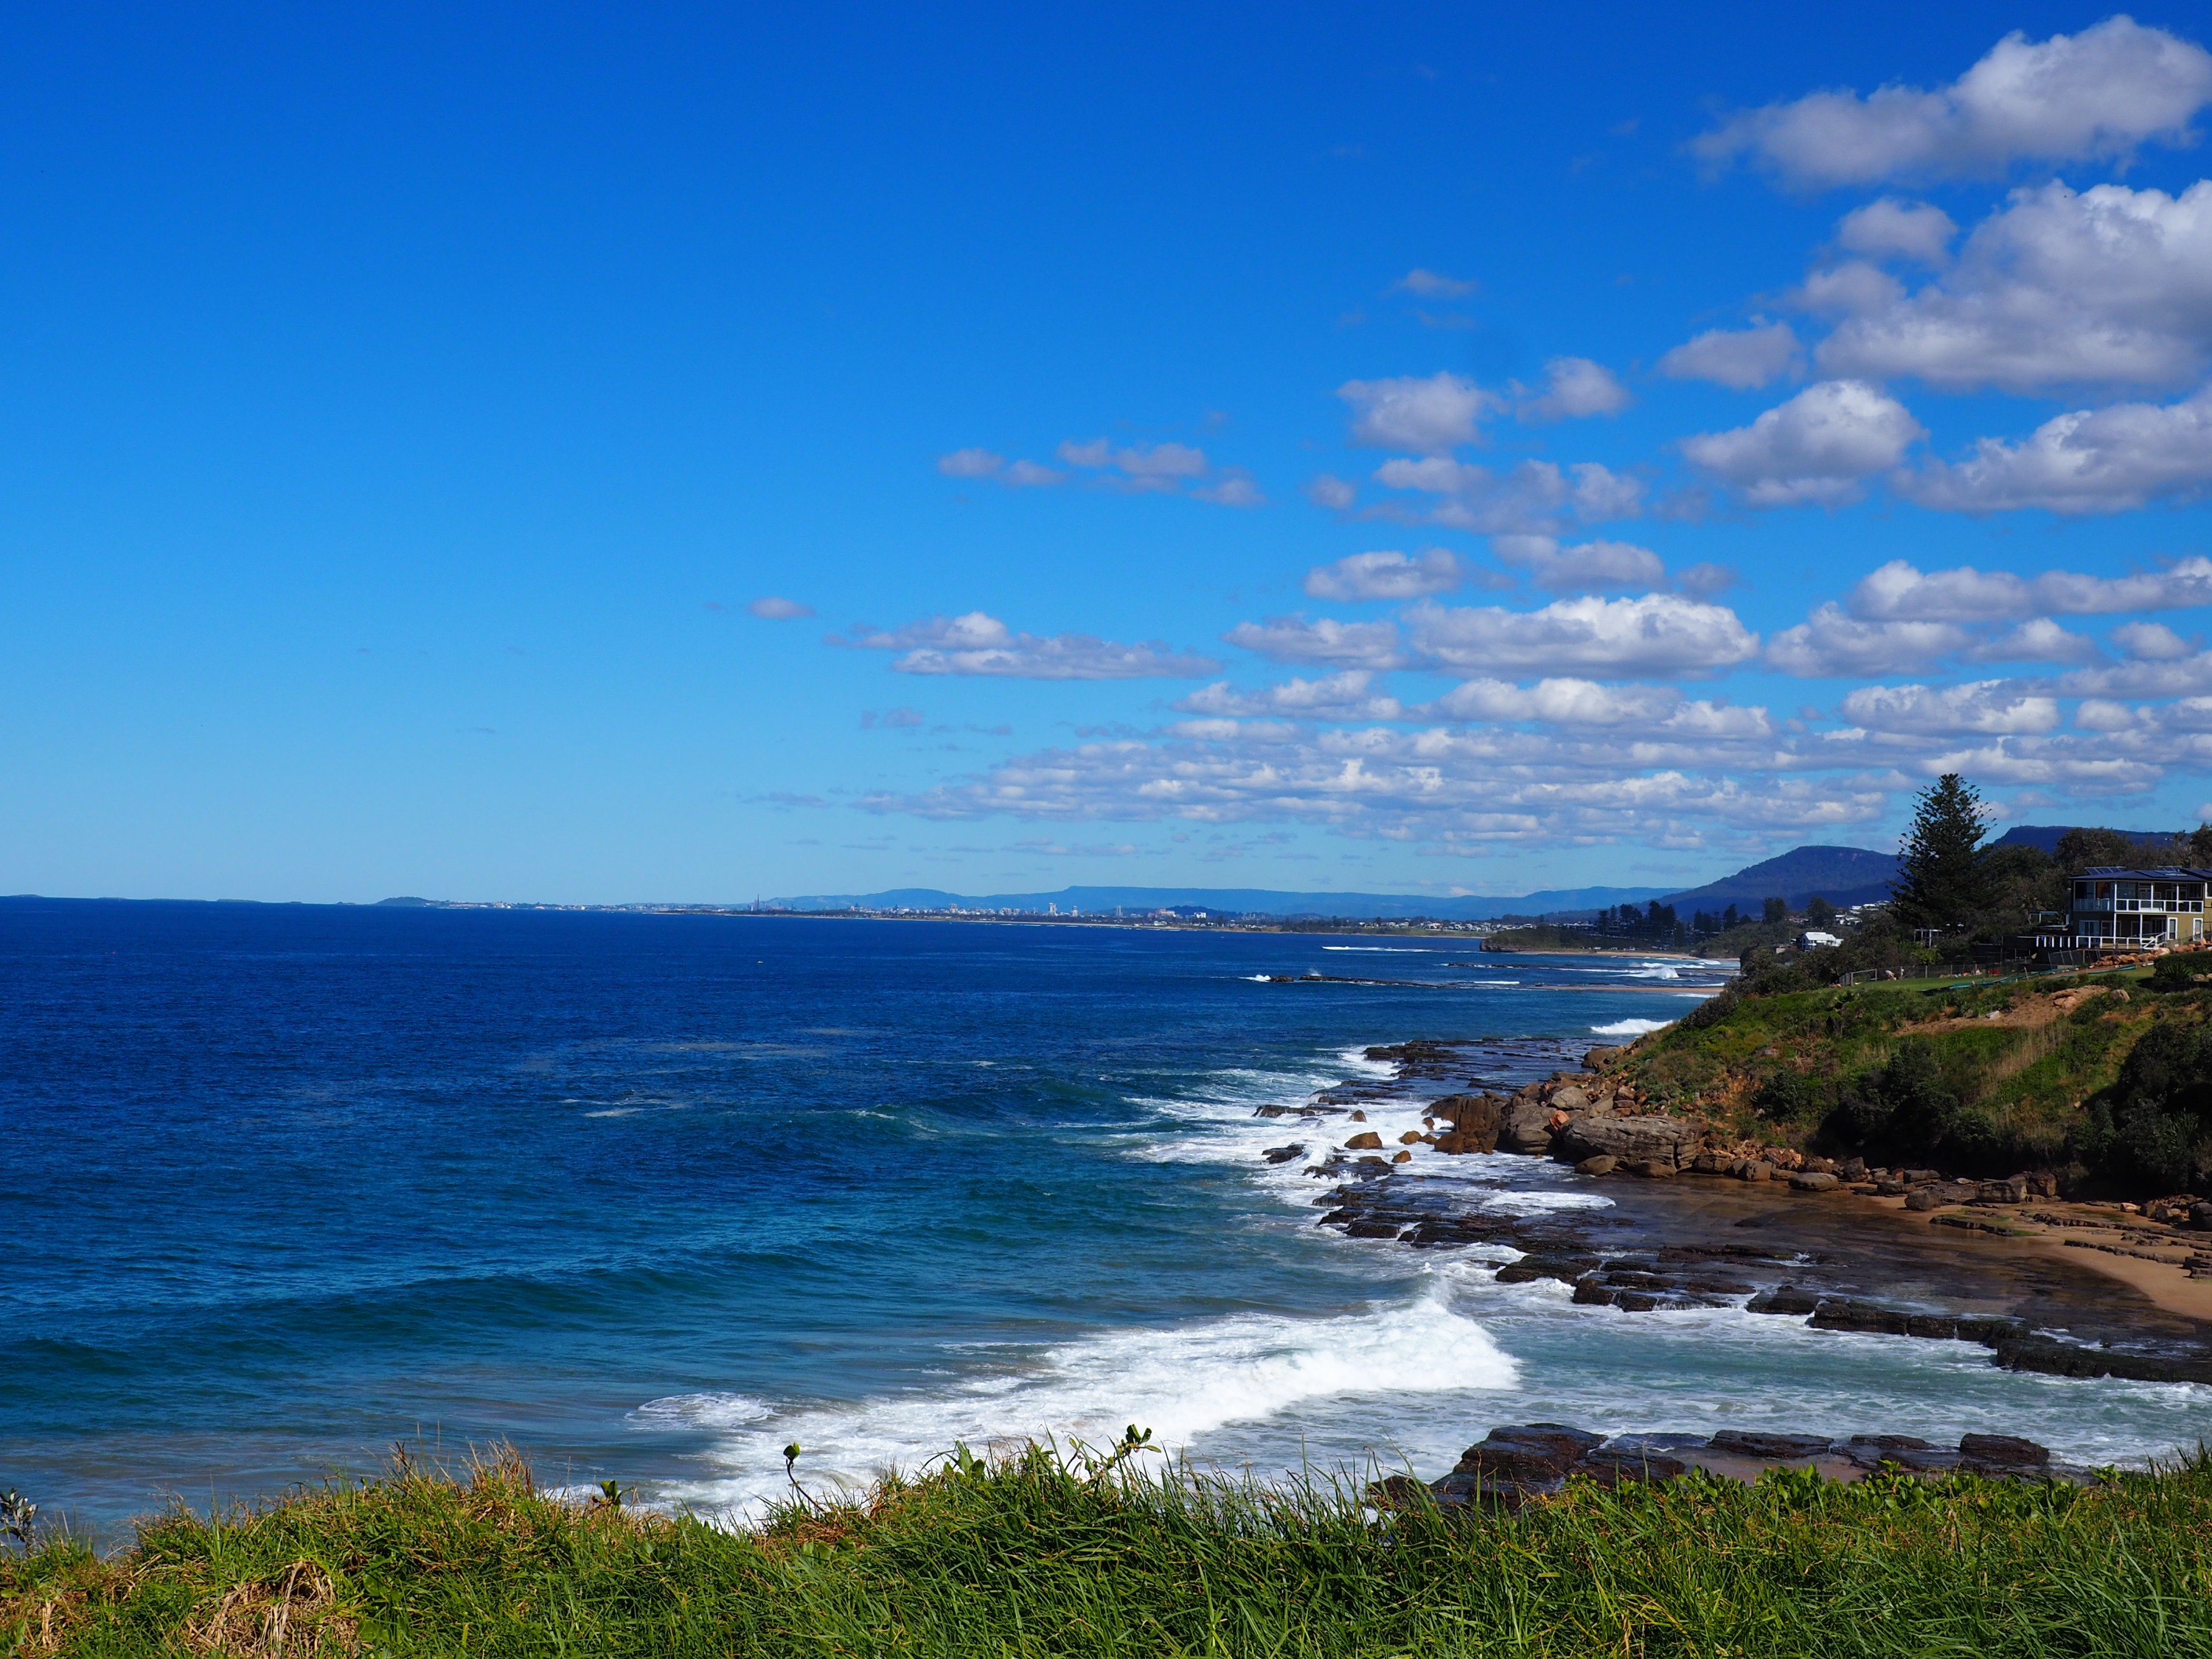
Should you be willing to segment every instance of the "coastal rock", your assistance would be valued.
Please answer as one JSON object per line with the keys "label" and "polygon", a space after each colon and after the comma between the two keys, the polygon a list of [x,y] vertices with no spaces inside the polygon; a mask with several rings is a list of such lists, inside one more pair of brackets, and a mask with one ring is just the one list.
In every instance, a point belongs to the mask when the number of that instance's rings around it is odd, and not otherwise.
{"label": "coastal rock", "polygon": [[1451,1122],[1451,1131],[1435,1140],[1438,1149],[1449,1153],[1489,1152],[1496,1149],[1506,1120],[1508,1102],[1492,1094],[1460,1094],[1443,1097],[1431,1104],[1431,1115]]}
{"label": "coastal rock", "polygon": [[1778,1173],[1772,1164],[1762,1159],[1745,1159],[1735,1170],[1738,1177],[1747,1182],[1759,1182],[1771,1179]]}
{"label": "coastal rock", "polygon": [[1786,1433],[1741,1431],[1724,1431],[1711,1437],[1710,1446],[1715,1451],[1763,1461],[1798,1462],[1829,1454],[1832,1443],[1825,1437]]}
{"label": "coastal rock", "polygon": [[1617,1060],[1627,1052],[1625,1047],[1600,1045],[1590,1048],[1584,1055],[1583,1064],[1586,1070],[1601,1071]]}
{"label": "coastal rock", "polygon": [[1551,1109],[1533,1098],[1524,1100],[1517,1097],[1504,1112],[1496,1142],[1498,1149],[1526,1155],[1541,1155],[1549,1150],[1552,1143]]}
{"label": "coastal rock", "polygon": [[1353,1134],[1345,1144],[1346,1150],[1380,1150],[1383,1144],[1378,1133],[1369,1131]]}
{"label": "coastal rock", "polygon": [[1790,1176],[1790,1185],[1793,1190],[1816,1193],[1832,1190],[1839,1185],[1837,1176],[1830,1172],[1798,1172]]}
{"label": "coastal rock", "polygon": [[1578,1085],[1569,1085],[1553,1091],[1549,1103],[1555,1110],[1574,1113],[1585,1110],[1590,1106],[1591,1097],[1589,1093]]}
{"label": "coastal rock", "polygon": [[1802,1291],[1786,1284],[1753,1297],[1747,1305],[1747,1311],[1787,1316],[1803,1316],[1815,1313],[1821,1306],[1821,1297],[1815,1293]]}
{"label": "coastal rock", "polygon": [[1589,1176],[1601,1176],[1612,1173],[1617,1166],[1617,1160],[1610,1155],[1599,1154],[1583,1159],[1575,1166],[1577,1173]]}
{"label": "coastal rock", "polygon": [[2010,1470],[2023,1470],[2045,1468],[2051,1462],[2049,1449],[2031,1441],[2017,1437],[1968,1433],[1961,1438],[1958,1449],[1966,1464],[1979,1472],[1984,1467]]}
{"label": "coastal rock", "polygon": [[1467,1449],[1453,1470],[1431,1486],[1439,1501],[1465,1504],[1484,1496],[1510,1504],[1536,1493],[1559,1490],[1570,1468],[1586,1453],[1602,1444],[1604,1437],[1561,1425],[1546,1423],[1493,1429],[1484,1440]]}
{"label": "coastal rock", "polygon": [[1648,1179],[1670,1179],[1679,1172],[1672,1162],[1652,1158],[1643,1158],[1636,1161],[1628,1166],[1630,1172],[1638,1176]]}
{"label": "coastal rock", "polygon": [[1595,1118],[1585,1116],[1574,1119],[1559,1133],[1554,1153],[1564,1160],[1577,1163],[1603,1154],[1625,1164],[1649,1160],[1672,1173],[1694,1155],[1704,1132],[1704,1126],[1688,1121],[1654,1116]]}
{"label": "coastal rock", "polygon": [[1270,1164],[1280,1164],[1304,1156],[1306,1149],[1303,1144],[1292,1144],[1287,1146],[1267,1149],[1262,1155]]}

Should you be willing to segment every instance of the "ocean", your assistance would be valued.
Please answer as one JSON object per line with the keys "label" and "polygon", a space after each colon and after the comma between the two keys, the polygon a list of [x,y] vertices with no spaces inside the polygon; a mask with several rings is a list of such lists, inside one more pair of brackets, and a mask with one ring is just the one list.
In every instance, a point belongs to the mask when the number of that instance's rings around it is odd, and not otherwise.
{"label": "ocean", "polygon": [[[1423,1251],[1318,1228],[1306,1159],[1261,1156],[1298,1133],[1254,1109],[1391,1069],[1362,1051],[1411,1038],[1509,1037],[1528,1077],[1687,1011],[1711,976],[1666,960],[1480,955],[1467,942],[946,922],[16,899],[0,901],[0,1483],[97,1530],[177,1497],[201,1506],[377,1468],[396,1443],[456,1456],[510,1440],[557,1486],[617,1480],[651,1501],[742,1521],[785,1488],[784,1444],[817,1491],[948,1451],[1037,1437],[1103,1444],[1132,1422],[1194,1462],[1254,1471],[1443,1468],[1492,1425],[1551,1419],[1611,1431],[1757,1427],[2027,1434],[2092,1465],[2166,1455],[2212,1428],[2204,1389],[2007,1374],[1972,1345],[1824,1334],[1729,1306],[1635,1316],[1571,1304],[1564,1284],[1495,1284],[1503,1249]],[[1503,1210],[1607,1206],[1605,1188],[1539,1158],[1443,1156],[1419,1148],[1422,1166]],[[1387,1142],[1419,1119],[1412,1104],[1370,1111]]]}

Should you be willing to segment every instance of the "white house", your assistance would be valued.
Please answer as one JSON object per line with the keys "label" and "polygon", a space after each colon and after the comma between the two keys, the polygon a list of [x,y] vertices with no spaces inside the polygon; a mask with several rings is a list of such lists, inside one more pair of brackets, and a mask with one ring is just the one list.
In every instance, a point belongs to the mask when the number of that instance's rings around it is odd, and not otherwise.
{"label": "white house", "polygon": [[2124,943],[2142,945],[2201,942],[2204,937],[2204,910],[2208,884],[2212,882],[2212,870],[2180,867],[2140,868],[2095,867],[2085,871],[2073,881],[2070,915],[2072,932],[2077,945],[2092,948]]}

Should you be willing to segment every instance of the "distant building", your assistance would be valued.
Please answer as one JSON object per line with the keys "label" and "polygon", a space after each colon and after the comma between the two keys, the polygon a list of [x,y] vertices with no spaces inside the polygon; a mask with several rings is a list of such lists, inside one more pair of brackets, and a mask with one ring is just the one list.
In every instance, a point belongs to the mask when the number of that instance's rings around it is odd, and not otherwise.
{"label": "distant building", "polygon": [[1799,935],[1796,943],[1800,950],[1841,946],[1843,939],[1835,933],[1820,930],[1807,930]]}
{"label": "distant building", "polygon": [[2208,883],[2212,883],[2212,870],[2180,867],[2137,868],[2093,867],[2074,879],[2070,913],[2071,932],[2078,945],[2150,945],[2202,942],[2204,938],[2203,915]]}

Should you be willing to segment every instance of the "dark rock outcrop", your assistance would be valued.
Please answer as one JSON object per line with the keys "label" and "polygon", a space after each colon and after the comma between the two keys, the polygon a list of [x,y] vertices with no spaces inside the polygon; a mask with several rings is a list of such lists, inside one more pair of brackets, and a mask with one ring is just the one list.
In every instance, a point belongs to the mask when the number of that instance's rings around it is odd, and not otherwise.
{"label": "dark rock outcrop", "polygon": [[1553,1143],[1554,1156],[1573,1163],[1607,1155],[1621,1164],[1633,1164],[1648,1161],[1671,1173],[1684,1167],[1695,1155],[1705,1132],[1705,1126],[1690,1121],[1656,1116],[1623,1117],[1577,1116],[1559,1131]]}

